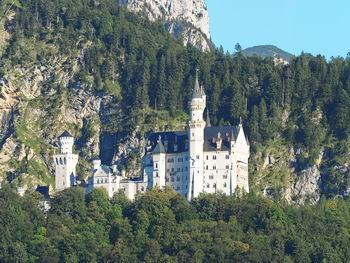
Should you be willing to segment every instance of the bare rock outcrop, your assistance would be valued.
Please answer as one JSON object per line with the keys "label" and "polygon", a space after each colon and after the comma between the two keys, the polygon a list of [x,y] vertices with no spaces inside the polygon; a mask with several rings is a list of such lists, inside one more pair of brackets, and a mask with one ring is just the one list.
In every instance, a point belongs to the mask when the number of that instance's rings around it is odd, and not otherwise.
{"label": "bare rock outcrop", "polygon": [[189,43],[203,51],[208,51],[210,47],[209,17],[206,5],[204,0],[147,0],[143,1],[135,0],[117,0],[117,3],[124,5],[131,11],[144,15],[152,21],[158,20],[163,22],[168,30],[170,32],[177,36],[182,37],[185,45]]}

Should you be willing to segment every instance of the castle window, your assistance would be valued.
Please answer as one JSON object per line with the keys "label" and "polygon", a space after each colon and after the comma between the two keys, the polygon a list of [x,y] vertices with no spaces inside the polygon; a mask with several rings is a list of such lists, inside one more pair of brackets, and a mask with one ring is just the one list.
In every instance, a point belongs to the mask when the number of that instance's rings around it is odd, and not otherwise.
{"label": "castle window", "polygon": [[216,155],[213,155],[213,160],[216,160]]}
{"label": "castle window", "polygon": [[214,170],[216,170],[216,166],[214,164],[213,169]]}
{"label": "castle window", "polygon": [[171,171],[174,172],[174,168],[171,168]]}
{"label": "castle window", "polygon": [[114,188],[112,188],[113,193],[114,192]]}
{"label": "castle window", "polygon": [[141,187],[141,189],[139,189],[143,192],[144,191],[144,187]]}
{"label": "castle window", "polygon": [[224,174],[223,177],[223,179],[227,179],[227,174]]}
{"label": "castle window", "polygon": [[105,183],[107,183],[107,177],[105,180]]}
{"label": "castle window", "polygon": [[55,158],[56,164],[59,165],[58,158]]}
{"label": "castle window", "polygon": [[176,190],[180,190],[180,188],[181,187],[177,186]]}
{"label": "castle window", "polygon": [[166,161],[169,163],[173,163],[174,161],[174,159],[172,158],[170,158]]}
{"label": "castle window", "polygon": [[207,188],[210,188],[210,186],[211,185],[207,184]]}
{"label": "castle window", "polygon": [[62,159],[63,158],[58,159],[60,160],[60,164],[62,165],[63,164]]}
{"label": "castle window", "polygon": [[213,186],[213,188],[216,188],[216,183],[214,183]]}
{"label": "castle window", "polygon": [[229,165],[226,165],[226,169],[229,169]]}
{"label": "castle window", "polygon": [[188,167],[186,165],[185,170],[186,171],[188,171]]}
{"label": "castle window", "polygon": [[169,177],[164,178],[166,179],[166,182],[169,182]]}
{"label": "castle window", "polygon": [[227,187],[227,183],[224,183],[223,186],[225,189]]}
{"label": "castle window", "polygon": [[64,164],[66,164],[67,163],[66,158],[65,156],[64,158]]}
{"label": "castle window", "polygon": [[208,170],[208,165],[206,165],[206,170]]}
{"label": "castle window", "polygon": [[211,180],[215,178],[214,177],[213,175],[209,175],[209,179]]}
{"label": "castle window", "polygon": [[157,178],[159,176],[157,171],[156,176]]}
{"label": "castle window", "polygon": [[197,160],[201,158],[200,157],[198,154],[196,157]]}
{"label": "castle window", "polygon": [[174,182],[175,180],[175,178],[173,176],[171,179],[171,182]]}
{"label": "castle window", "polygon": [[156,170],[158,167],[158,163],[156,161],[155,166]]}
{"label": "castle window", "polygon": [[226,155],[226,159],[229,159],[229,155]]}
{"label": "castle window", "polygon": [[177,177],[177,182],[180,182],[180,177]]}
{"label": "castle window", "polygon": [[208,154],[207,156],[206,154],[206,160],[210,159],[209,158]]}

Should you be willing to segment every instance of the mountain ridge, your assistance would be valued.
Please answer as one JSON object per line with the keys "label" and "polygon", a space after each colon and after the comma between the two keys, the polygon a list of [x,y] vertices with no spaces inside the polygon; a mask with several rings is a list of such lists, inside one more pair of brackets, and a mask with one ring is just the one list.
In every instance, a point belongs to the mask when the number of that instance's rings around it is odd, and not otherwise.
{"label": "mountain ridge", "polygon": [[291,59],[294,55],[283,50],[273,45],[258,45],[256,46],[250,47],[242,50],[243,55],[248,56],[256,55],[260,56],[264,58],[268,57],[279,58],[283,59],[285,61],[290,62]]}

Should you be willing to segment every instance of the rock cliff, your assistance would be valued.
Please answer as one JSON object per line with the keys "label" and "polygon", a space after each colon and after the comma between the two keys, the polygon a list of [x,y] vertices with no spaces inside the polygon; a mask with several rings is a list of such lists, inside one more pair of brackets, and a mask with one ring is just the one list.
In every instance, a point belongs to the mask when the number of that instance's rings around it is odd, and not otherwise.
{"label": "rock cliff", "polygon": [[143,1],[135,0],[117,0],[117,3],[124,5],[130,10],[134,12],[139,13],[147,17],[152,21],[158,20],[164,23],[167,29],[176,36],[183,38],[185,46],[188,42],[189,43],[203,51],[208,51],[210,47],[209,17],[206,5],[204,0],[198,0],[194,1],[190,0],[147,0]]}

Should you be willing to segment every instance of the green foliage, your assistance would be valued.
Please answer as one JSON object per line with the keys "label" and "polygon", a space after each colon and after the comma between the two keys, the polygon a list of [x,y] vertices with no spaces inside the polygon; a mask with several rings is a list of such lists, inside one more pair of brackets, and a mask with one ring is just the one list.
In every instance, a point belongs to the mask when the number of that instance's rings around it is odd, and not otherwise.
{"label": "green foliage", "polygon": [[[61,192],[51,200],[52,208],[46,214],[38,208],[38,198],[34,195],[19,196],[9,188],[0,189],[0,230],[2,234],[0,240],[0,262],[7,262],[227,262],[349,262],[350,202],[343,199],[327,200],[322,198],[317,205],[296,207],[274,203],[267,199],[252,193],[236,198],[220,195],[204,194],[190,203],[172,190],[167,188],[163,190],[154,189],[139,197],[132,203],[126,200],[122,193],[118,193],[111,201],[103,190],[95,189],[85,197],[81,189],[71,188]],[[126,208],[121,214],[121,208]]]}

